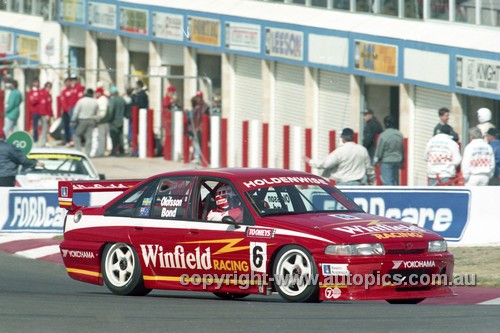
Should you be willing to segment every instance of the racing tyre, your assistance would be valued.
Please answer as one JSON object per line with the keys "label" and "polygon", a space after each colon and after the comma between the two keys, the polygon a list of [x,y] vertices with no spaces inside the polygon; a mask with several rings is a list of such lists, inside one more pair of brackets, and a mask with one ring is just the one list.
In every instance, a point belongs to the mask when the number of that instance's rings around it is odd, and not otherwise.
{"label": "racing tyre", "polygon": [[239,294],[235,293],[219,292],[214,292],[213,294],[222,299],[227,300],[241,299],[246,297],[250,294]]}
{"label": "racing tyre", "polygon": [[392,299],[386,300],[388,303],[393,304],[417,304],[426,299],[424,298],[415,298],[411,299]]}
{"label": "racing tyre", "polygon": [[130,245],[123,243],[115,243],[113,244],[107,244],[104,249],[101,261],[103,276],[105,282],[107,286],[114,294],[121,295],[133,295],[140,296],[148,294],[151,290],[144,287],[144,284],[139,260],[136,252]]}
{"label": "racing tyre", "polygon": [[273,264],[273,273],[275,288],[283,299],[293,302],[319,302],[319,289],[317,284],[313,284],[314,278],[318,276],[316,265],[312,256],[306,249],[296,245],[287,245],[278,252]]}

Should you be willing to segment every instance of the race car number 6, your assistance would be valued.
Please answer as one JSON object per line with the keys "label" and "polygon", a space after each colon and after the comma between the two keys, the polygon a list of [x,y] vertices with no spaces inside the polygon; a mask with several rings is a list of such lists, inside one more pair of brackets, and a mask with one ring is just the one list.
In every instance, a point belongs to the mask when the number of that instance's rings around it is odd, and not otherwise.
{"label": "race car number 6", "polygon": [[266,273],[266,267],[265,263],[267,262],[267,243],[261,242],[250,242],[250,262],[252,271]]}

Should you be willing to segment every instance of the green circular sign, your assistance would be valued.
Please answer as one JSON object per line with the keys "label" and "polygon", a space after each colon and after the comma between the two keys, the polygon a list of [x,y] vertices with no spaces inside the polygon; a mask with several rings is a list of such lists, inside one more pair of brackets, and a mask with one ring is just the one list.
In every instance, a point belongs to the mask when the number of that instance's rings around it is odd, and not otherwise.
{"label": "green circular sign", "polygon": [[25,131],[17,131],[13,133],[8,137],[7,142],[11,143],[12,144],[22,151],[24,154],[28,154],[30,152],[33,145],[33,141],[29,133]]}

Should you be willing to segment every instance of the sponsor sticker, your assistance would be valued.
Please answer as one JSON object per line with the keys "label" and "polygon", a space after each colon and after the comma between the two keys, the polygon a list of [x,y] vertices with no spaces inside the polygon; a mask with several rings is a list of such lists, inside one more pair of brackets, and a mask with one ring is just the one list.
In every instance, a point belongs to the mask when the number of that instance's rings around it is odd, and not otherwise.
{"label": "sponsor sticker", "polygon": [[338,218],[345,220],[358,220],[362,218],[360,218],[355,216],[344,214],[330,214],[329,216],[335,217]]}
{"label": "sponsor sticker", "polygon": [[149,216],[150,210],[150,208],[148,207],[141,207],[139,212],[139,216],[144,217]]}
{"label": "sponsor sticker", "polygon": [[347,267],[348,267],[348,264],[322,264],[322,272],[324,276],[337,276],[348,275],[351,273],[350,272]]}
{"label": "sponsor sticker", "polygon": [[325,292],[325,297],[328,299],[336,299],[340,297],[341,296],[341,292],[340,288],[336,287],[334,288],[328,287],[327,289],[326,287],[324,294]]}
{"label": "sponsor sticker", "polygon": [[255,179],[248,181],[243,181],[242,184],[247,188],[256,188],[264,186],[273,186],[279,184],[303,184],[324,185],[328,185],[328,182],[322,178],[316,177],[272,177],[268,178]]}
{"label": "sponsor sticker", "polygon": [[86,251],[74,250],[70,250],[62,249],[63,258],[64,257],[76,258],[85,259],[93,259],[98,255],[95,255],[93,251]]}
{"label": "sponsor sticker", "polygon": [[152,198],[150,197],[148,198],[144,198],[142,204],[142,206],[150,206],[152,202]]}
{"label": "sponsor sticker", "polygon": [[249,237],[268,238],[274,238],[275,233],[276,231],[275,229],[259,228],[251,227],[247,227],[246,232],[246,236]]}
{"label": "sponsor sticker", "polygon": [[435,261],[431,260],[423,261],[416,260],[418,261],[393,261],[393,265],[392,269],[396,269],[405,268],[403,269],[430,268],[435,267]]}
{"label": "sponsor sticker", "polygon": [[212,269],[211,252],[210,246],[204,250],[202,250],[198,247],[192,252],[185,252],[183,245],[176,245],[173,252],[164,251],[163,246],[156,244],[140,244],[141,252],[146,267],[175,268],[203,269],[205,270]]}

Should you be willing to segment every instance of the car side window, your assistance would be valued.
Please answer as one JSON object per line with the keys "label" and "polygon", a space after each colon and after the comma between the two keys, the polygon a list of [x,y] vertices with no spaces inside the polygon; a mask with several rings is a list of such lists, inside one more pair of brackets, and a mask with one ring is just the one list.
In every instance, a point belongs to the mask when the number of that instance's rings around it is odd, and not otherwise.
{"label": "car side window", "polygon": [[237,191],[229,181],[214,179],[205,179],[200,181],[197,193],[198,198],[197,199],[198,206],[197,215],[197,219],[202,221],[221,222],[223,217],[228,216],[233,218],[235,222],[245,224],[253,224],[254,222],[252,217]]}
{"label": "car side window", "polygon": [[[145,205],[145,200],[147,203],[147,198],[144,198],[150,193],[154,193],[156,186],[157,182],[155,181],[144,185],[132,192],[116,203],[105,212],[105,215],[129,217],[136,216],[146,217],[149,216],[149,209],[147,205]],[[150,199],[149,206],[150,208],[151,201]]]}
{"label": "car side window", "polygon": [[152,218],[163,219],[185,219],[188,217],[189,197],[192,185],[192,178],[187,178],[166,178],[161,180],[156,194],[154,198],[154,204],[152,214]]}

